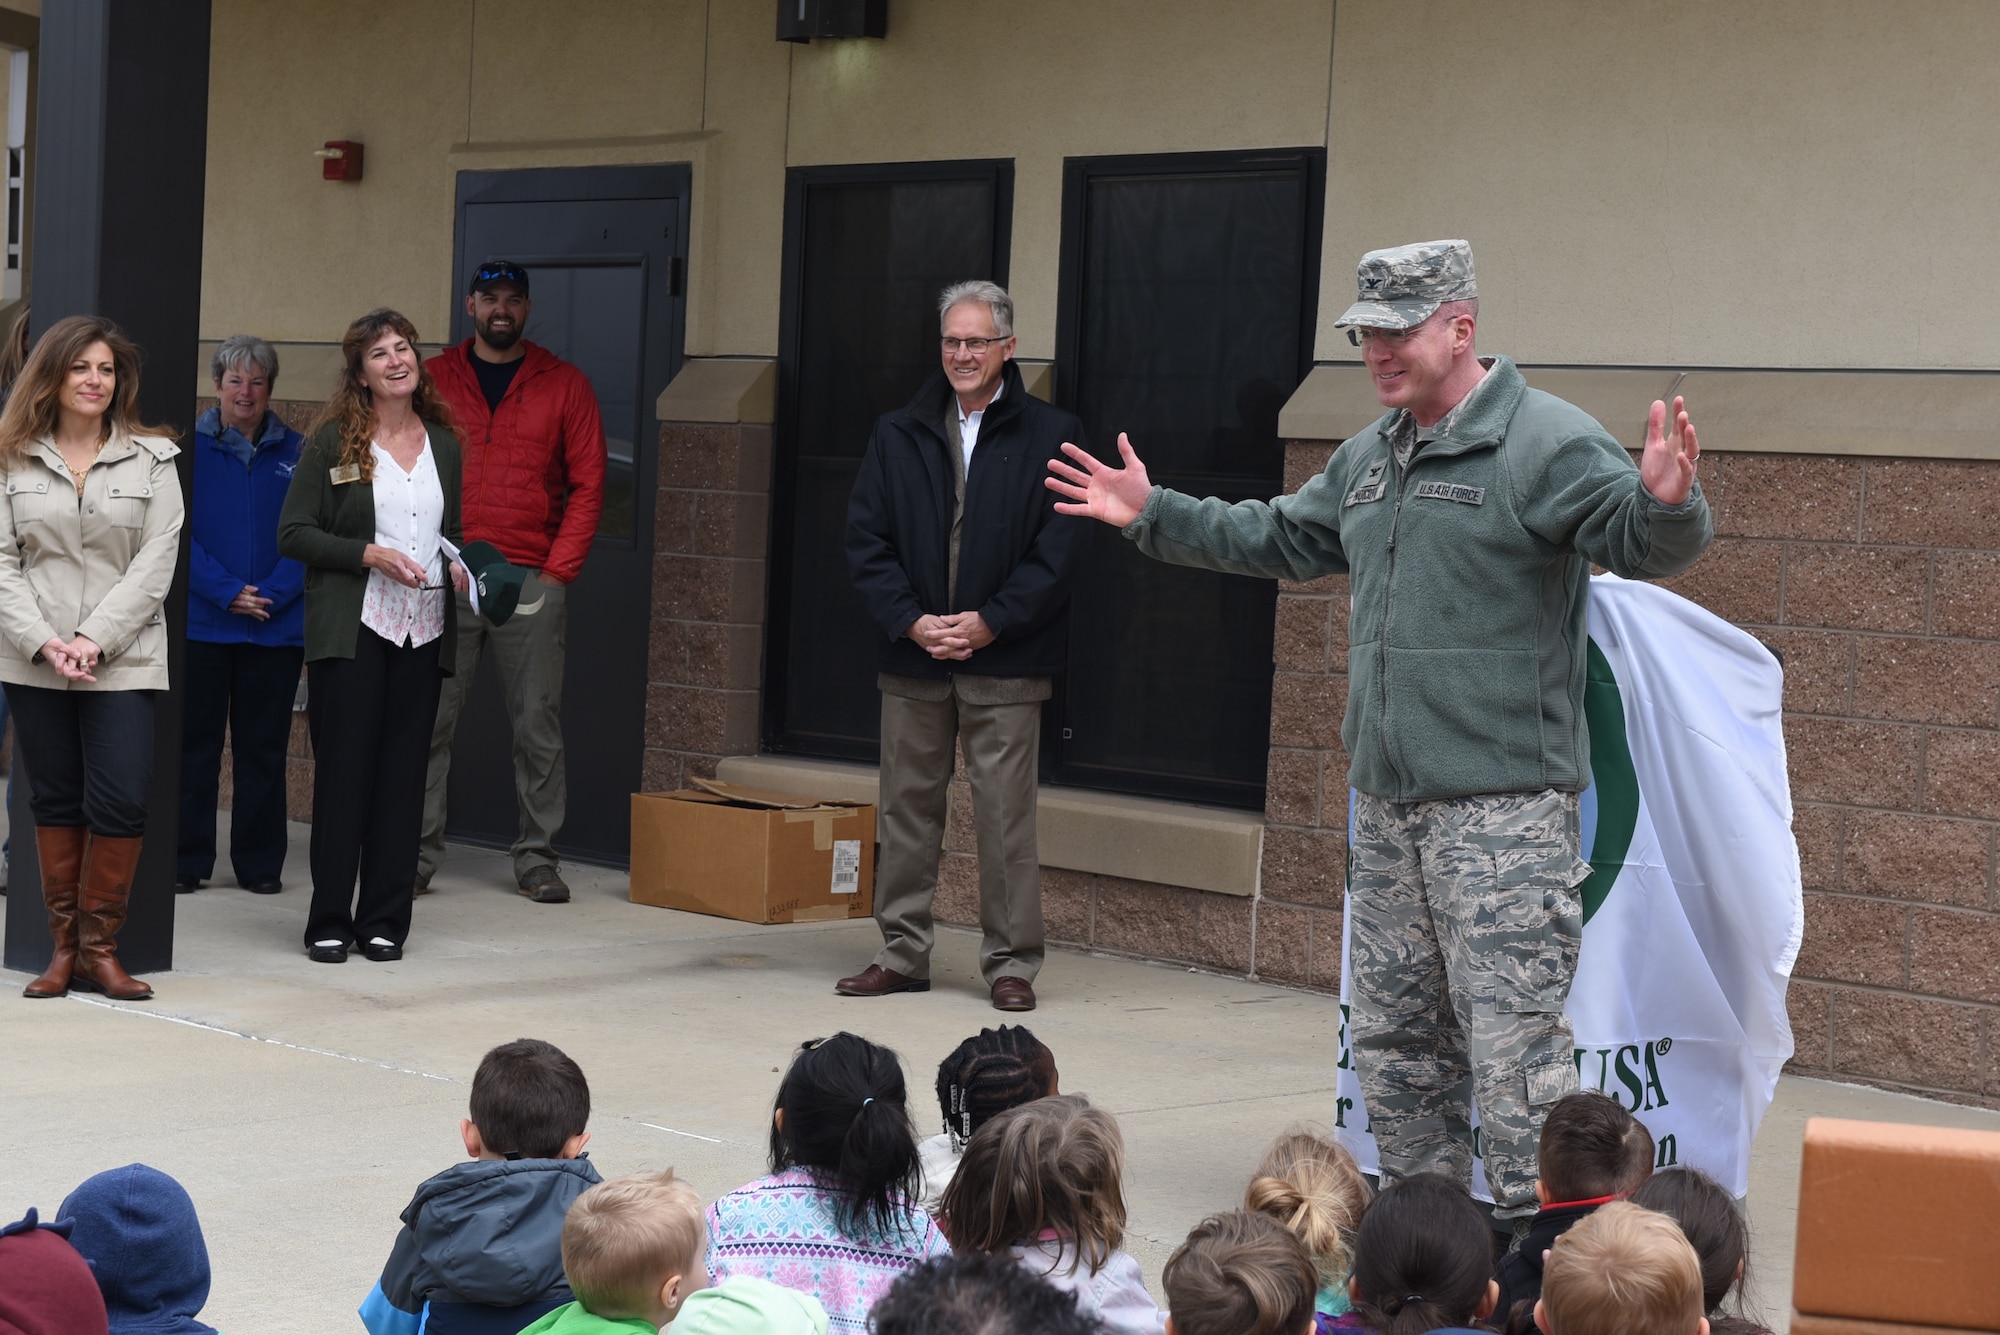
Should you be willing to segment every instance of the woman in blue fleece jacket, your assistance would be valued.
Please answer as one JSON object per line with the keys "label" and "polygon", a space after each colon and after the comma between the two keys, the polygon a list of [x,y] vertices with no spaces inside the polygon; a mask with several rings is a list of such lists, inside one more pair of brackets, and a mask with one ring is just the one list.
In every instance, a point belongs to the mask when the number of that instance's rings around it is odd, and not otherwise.
{"label": "woman in blue fleece jacket", "polygon": [[286,754],[303,657],[303,565],[277,553],[278,518],[304,439],[268,409],[279,361],[269,342],[241,334],[223,341],[211,360],[218,405],[198,418],[194,439],[184,736],[176,890],[193,892],[214,873],[219,770],[226,725],[234,754],[230,859],[237,882],[255,893],[277,893],[287,849]]}

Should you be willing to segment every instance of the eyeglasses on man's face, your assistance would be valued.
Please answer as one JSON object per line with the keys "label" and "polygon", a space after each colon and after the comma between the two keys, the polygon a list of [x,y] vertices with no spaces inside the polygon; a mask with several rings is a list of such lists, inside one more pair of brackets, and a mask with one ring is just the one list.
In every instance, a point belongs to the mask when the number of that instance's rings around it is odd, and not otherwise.
{"label": "eyeglasses on man's face", "polygon": [[1432,322],[1428,319],[1416,325],[1402,330],[1349,326],[1346,331],[1350,343],[1357,348],[1366,346],[1372,343],[1392,348],[1401,348]]}
{"label": "eyeglasses on man's face", "polygon": [[976,357],[985,355],[991,347],[1007,342],[1011,336],[995,337],[957,338],[945,336],[940,341],[943,352],[948,355],[956,355],[961,349]]}

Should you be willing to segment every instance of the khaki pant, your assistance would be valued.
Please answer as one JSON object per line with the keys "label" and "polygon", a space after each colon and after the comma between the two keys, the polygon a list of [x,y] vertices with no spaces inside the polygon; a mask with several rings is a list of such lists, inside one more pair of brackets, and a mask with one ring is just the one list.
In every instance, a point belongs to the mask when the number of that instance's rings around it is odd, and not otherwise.
{"label": "khaki pant", "polygon": [[1004,975],[1032,981],[1042,965],[1044,950],[1036,828],[1036,801],[1041,701],[977,706],[954,695],[938,701],[912,699],[884,692],[882,699],[879,835],[881,846],[874,914],[885,940],[874,962],[904,975],[928,979],[934,934],[932,910],[946,821],[955,742],[961,738],[972,792],[978,853],[982,929],[981,974],[989,985]]}
{"label": "khaki pant", "polygon": [[516,879],[537,867],[559,865],[553,844],[567,812],[561,713],[566,638],[566,587],[540,582],[539,572],[531,572],[531,583],[521,591],[524,604],[542,597],[541,608],[530,616],[517,613],[498,628],[472,612],[468,597],[458,593],[455,673],[444,680],[430,747],[417,878],[428,882],[445,861],[444,838],[451,753],[459,717],[473,683],[482,653],[490,651],[494,656],[513,733],[513,757],[520,832],[511,849]]}

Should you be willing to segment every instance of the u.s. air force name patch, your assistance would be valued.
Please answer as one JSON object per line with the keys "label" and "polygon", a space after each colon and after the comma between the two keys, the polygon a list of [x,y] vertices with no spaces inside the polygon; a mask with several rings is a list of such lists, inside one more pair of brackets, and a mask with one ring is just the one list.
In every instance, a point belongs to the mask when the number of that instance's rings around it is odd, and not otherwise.
{"label": "u.s. air force name patch", "polygon": [[1423,482],[1416,487],[1413,494],[1416,499],[1441,499],[1475,506],[1483,503],[1486,488],[1438,482]]}
{"label": "u.s. air force name patch", "polygon": [[1357,487],[1348,493],[1344,500],[1343,507],[1378,501],[1382,499],[1386,491],[1386,483],[1378,481]]}

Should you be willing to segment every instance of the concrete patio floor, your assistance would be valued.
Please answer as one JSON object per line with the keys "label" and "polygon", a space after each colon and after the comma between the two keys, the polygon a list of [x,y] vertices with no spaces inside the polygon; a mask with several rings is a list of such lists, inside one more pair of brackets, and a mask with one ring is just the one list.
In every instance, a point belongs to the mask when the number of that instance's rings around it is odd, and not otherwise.
{"label": "concrete patio floor", "polygon": [[[212,1258],[215,1284],[204,1319],[238,1334],[360,1330],[353,1311],[375,1280],[413,1187],[463,1156],[457,1129],[478,1057],[493,1044],[526,1034],[554,1041],[578,1060],[592,1084],[591,1156],[606,1175],[672,1165],[710,1198],[763,1172],[767,1119],[779,1072],[800,1040],[845,1027],[897,1049],[906,1061],[913,1115],[926,1135],[935,1121],[935,1064],[963,1037],[997,1021],[976,975],[976,937],[942,933],[931,994],[864,1000],[834,998],[831,980],[866,964],[878,939],[869,921],[769,928],[630,905],[622,873],[574,867],[572,904],[539,907],[514,894],[504,855],[460,848],[417,911],[408,957],[395,964],[312,965],[298,947],[306,904],[305,827],[296,826],[285,893],[260,898],[223,883],[179,900],[176,970],[154,977],[156,1001],[124,1006],[89,997],[34,1004],[15,996],[25,977],[0,972],[0,1219],[55,1207],[88,1174],[138,1160],[179,1177],[197,1202]],[[1065,1091],[1087,1093],[1119,1116],[1127,1141],[1131,1242],[1151,1281],[1184,1232],[1206,1212],[1235,1205],[1261,1149],[1281,1127],[1330,1117],[1339,1014],[1332,998],[1161,965],[1058,951],[1049,957],[1031,1025],[1056,1053]],[[1782,1332],[1788,1303],[1799,1144],[1806,1116],[1827,1115],[2000,1129],[2000,1114],[1812,1080],[1786,1079],[1756,1145],[1750,1201],[1755,1291],[1763,1317]]]}

